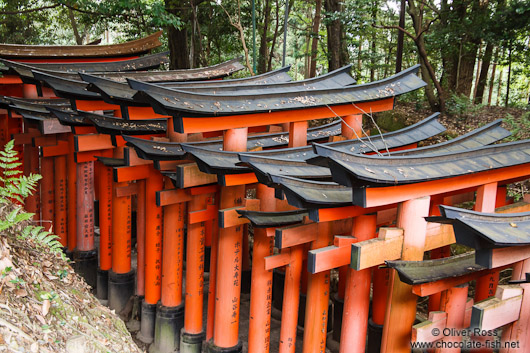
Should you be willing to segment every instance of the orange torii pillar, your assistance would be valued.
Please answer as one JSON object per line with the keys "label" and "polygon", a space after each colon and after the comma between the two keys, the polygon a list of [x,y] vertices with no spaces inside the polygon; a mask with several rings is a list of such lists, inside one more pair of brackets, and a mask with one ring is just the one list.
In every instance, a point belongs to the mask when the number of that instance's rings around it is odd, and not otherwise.
{"label": "orange torii pillar", "polygon": [[[326,346],[326,340],[329,311],[330,269],[319,273],[309,274],[308,277],[307,298],[306,302],[304,328],[303,343],[303,353],[318,353],[325,352]],[[331,245],[333,241],[333,237],[329,229],[332,223],[326,222],[318,223],[317,239],[311,243],[311,250],[322,248]]]}
{"label": "orange torii pillar", "polygon": [[[414,323],[416,315],[416,311],[417,297],[412,293],[411,286],[401,282],[395,270],[391,270],[389,297],[387,303],[381,348],[381,353],[410,353],[411,329]],[[430,197],[423,197],[403,202],[398,205],[398,212],[397,227],[404,230],[402,259],[406,261],[422,261],[425,245],[427,223],[424,218],[429,214]]]}
{"label": "orange torii pillar", "polygon": [[162,207],[158,206],[156,202],[156,192],[163,189],[163,178],[159,171],[155,170],[152,165],[148,167],[145,191],[145,220],[145,296],[142,303],[141,316],[141,328],[138,334],[138,338],[144,342],[149,343],[153,342],[154,336],[157,304],[161,297],[162,271],[162,244],[163,220]]}
{"label": "orange torii pillar", "polygon": [[94,161],[79,163],[76,165],[77,179],[76,191],[77,197],[77,217],[76,221],[77,227],[77,245],[74,252],[75,270],[82,275],[90,286],[95,287],[97,282],[97,252],[94,241]]}
{"label": "orange torii pillar", "polygon": [[112,204],[113,199],[112,178],[112,168],[105,165],[98,161],[96,164],[96,175],[99,185],[98,196],[100,241],[99,250],[99,265],[97,275],[97,297],[102,303],[106,304],[108,299],[108,288],[109,272],[112,268],[112,213],[113,209]]}
{"label": "orange torii pillar", "polygon": [[[207,353],[236,353],[242,351],[242,345],[238,338],[239,328],[240,295],[242,259],[241,254],[243,237],[243,227],[239,225],[233,227],[220,229],[218,240],[215,317],[213,340],[208,342]],[[241,152],[246,151],[248,128],[236,128],[224,131],[223,150]],[[222,187],[220,193],[219,210],[243,205],[245,196],[245,185]]]}

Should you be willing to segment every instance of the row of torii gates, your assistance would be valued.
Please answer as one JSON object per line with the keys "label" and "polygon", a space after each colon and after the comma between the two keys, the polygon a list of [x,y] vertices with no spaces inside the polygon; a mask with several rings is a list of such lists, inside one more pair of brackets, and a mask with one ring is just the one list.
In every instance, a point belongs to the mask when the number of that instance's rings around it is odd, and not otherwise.
{"label": "row of torii gates", "polygon": [[[168,71],[140,71],[155,68],[166,60],[164,54],[137,57],[158,44],[156,34],[145,39],[95,50],[91,47],[1,47],[3,76],[0,81],[2,114],[0,133],[3,144],[13,137],[23,156],[24,171],[43,174],[39,192],[28,200],[26,206],[44,226],[53,220],[53,229],[98,298],[120,313],[132,296],[142,298],[140,339],[150,345],[153,352],[241,352],[243,346],[239,336],[240,292],[250,282],[248,352],[261,353],[279,350],[270,346],[270,335],[273,291],[279,293],[281,316],[279,352],[295,352],[298,325],[303,328],[302,352],[325,352],[327,340],[340,342],[339,352],[410,352],[412,343],[438,344],[436,351],[459,351],[465,343],[489,352],[498,343],[507,352],[527,352],[530,317],[529,204],[507,202],[506,185],[530,177],[530,142],[494,144],[510,134],[497,121],[448,142],[417,149],[418,143],[445,130],[434,115],[400,131],[368,137],[362,128],[362,116],[392,109],[397,96],[423,87],[415,66],[387,79],[357,86],[345,68],[311,80],[291,82],[286,68],[246,79],[203,81],[222,78],[243,67],[235,60],[204,69]],[[417,324],[417,298],[429,296],[429,318]],[[449,245],[456,242],[475,248],[475,252],[451,257]],[[338,291],[330,303],[330,275],[333,268],[339,271]],[[339,122],[308,129],[308,120],[339,117]],[[500,270],[512,267],[512,284],[498,285]],[[494,342],[483,333],[503,327],[501,342]],[[136,233],[137,271],[131,264],[133,227]],[[449,206],[474,199],[475,212]],[[209,271],[207,307],[203,307],[204,272]],[[477,329],[469,342],[459,330],[470,327]],[[468,282],[476,280],[474,299],[468,298]],[[99,249],[94,236],[95,223],[99,224]],[[249,224],[253,230],[253,245],[250,251]],[[281,280],[273,282],[274,269]]]}

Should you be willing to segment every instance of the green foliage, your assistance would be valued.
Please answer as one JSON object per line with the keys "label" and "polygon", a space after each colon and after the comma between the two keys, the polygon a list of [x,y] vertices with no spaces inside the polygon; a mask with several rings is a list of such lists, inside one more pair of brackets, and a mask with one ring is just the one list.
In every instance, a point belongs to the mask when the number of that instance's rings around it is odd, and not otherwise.
{"label": "green foliage", "polygon": [[469,114],[477,113],[476,112],[481,109],[481,105],[477,105],[472,103],[469,98],[463,95],[452,94],[448,100],[447,99],[446,105],[447,113],[451,115],[459,117],[463,117]]}
{"label": "green foliage", "polygon": [[[24,199],[32,193],[35,189],[38,181],[42,178],[40,175],[32,174],[28,176],[24,176],[21,171],[16,169],[22,165],[19,161],[18,154],[14,149],[14,140],[12,140],[6,144],[4,151],[0,151],[0,182],[2,185],[0,188],[0,199],[12,199],[22,204],[24,203]],[[23,220],[15,214],[11,220],[17,223]]]}
{"label": "green foliage", "polygon": [[17,236],[22,239],[31,239],[42,250],[48,251],[65,256],[62,252],[62,244],[57,240],[57,236],[43,230],[43,226],[26,225],[28,221],[32,218],[34,214],[26,212],[20,205],[24,203],[24,199],[35,191],[37,183],[42,177],[36,174],[31,174],[25,177],[17,168],[21,165],[17,153],[14,149],[14,139],[5,145],[5,149],[0,152],[0,203],[8,204],[12,201],[17,201],[19,205],[14,204],[12,208],[0,220],[0,232],[16,228],[22,226],[22,229],[18,232]]}
{"label": "green foliage", "polygon": [[526,138],[528,133],[530,130],[530,112],[526,112],[519,120],[516,120],[511,114],[507,114],[503,120],[507,124],[507,128],[512,134],[506,140],[513,141],[520,140]]}

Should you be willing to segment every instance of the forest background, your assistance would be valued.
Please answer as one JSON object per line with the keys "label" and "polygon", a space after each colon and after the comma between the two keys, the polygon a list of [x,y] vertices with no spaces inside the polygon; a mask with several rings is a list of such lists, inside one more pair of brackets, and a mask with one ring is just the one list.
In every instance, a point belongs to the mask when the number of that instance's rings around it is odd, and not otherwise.
{"label": "forest background", "polygon": [[[130,40],[164,29],[164,46],[158,50],[170,50],[170,68],[191,68],[211,65],[243,54],[248,70],[244,75],[269,71],[285,64],[292,65],[291,73],[294,79],[307,78],[333,70],[347,64],[352,64],[352,74],[359,84],[384,78],[401,69],[420,63],[422,77],[429,85],[406,99],[427,105],[436,112],[466,106],[471,103],[525,108],[530,104],[530,1],[526,0],[218,0],[48,0],[0,0],[0,42],[26,44],[85,44],[102,37],[104,43]],[[286,50],[284,59],[283,50],[284,42]]]}

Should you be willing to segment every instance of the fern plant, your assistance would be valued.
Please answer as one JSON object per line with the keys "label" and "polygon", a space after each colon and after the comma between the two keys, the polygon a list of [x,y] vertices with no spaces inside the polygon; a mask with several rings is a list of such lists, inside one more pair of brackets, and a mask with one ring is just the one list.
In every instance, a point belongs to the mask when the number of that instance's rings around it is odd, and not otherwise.
{"label": "fern plant", "polygon": [[14,140],[10,140],[5,146],[4,150],[0,152],[0,203],[7,207],[2,208],[8,211],[2,213],[2,217],[0,217],[0,232],[9,231],[16,233],[18,238],[32,240],[38,247],[47,248],[53,253],[60,254],[64,259],[64,255],[61,250],[62,244],[58,241],[58,237],[45,230],[43,226],[36,226],[28,223],[34,214],[25,211],[22,206],[26,198],[32,194],[36,189],[37,183],[43,177],[33,173],[28,176],[23,175],[19,168],[22,164],[19,160],[18,154],[14,149]]}
{"label": "fern plant", "polygon": [[19,204],[24,204],[24,199],[33,193],[36,189],[37,182],[42,178],[40,175],[31,173],[29,176],[22,175],[22,172],[18,169],[22,164],[19,160],[18,153],[14,149],[14,140],[10,140],[5,146],[4,150],[0,152],[0,198],[5,199],[3,200],[10,199],[16,200]]}

